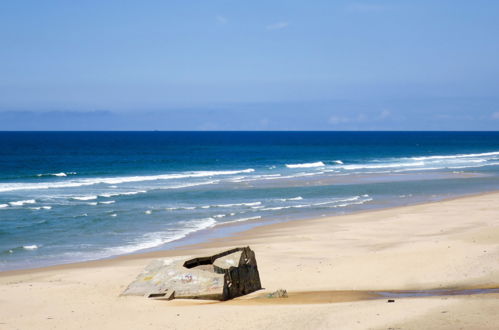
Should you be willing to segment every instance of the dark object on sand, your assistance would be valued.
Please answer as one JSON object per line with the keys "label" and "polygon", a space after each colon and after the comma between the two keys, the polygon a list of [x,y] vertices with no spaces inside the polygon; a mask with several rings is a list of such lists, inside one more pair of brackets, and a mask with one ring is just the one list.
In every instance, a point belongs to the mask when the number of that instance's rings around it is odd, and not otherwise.
{"label": "dark object on sand", "polygon": [[153,260],[129,287],[121,295],[140,295],[155,299],[170,300],[176,298],[227,300],[253,292],[262,288],[254,252],[248,246],[229,250],[207,257],[201,257],[187,260],[176,258]]}
{"label": "dark object on sand", "polygon": [[390,299],[386,302],[391,303],[395,302],[395,300],[391,299]]}
{"label": "dark object on sand", "polygon": [[288,295],[286,290],[284,289],[280,289],[276,291],[268,294],[267,293],[266,298],[288,298]]}

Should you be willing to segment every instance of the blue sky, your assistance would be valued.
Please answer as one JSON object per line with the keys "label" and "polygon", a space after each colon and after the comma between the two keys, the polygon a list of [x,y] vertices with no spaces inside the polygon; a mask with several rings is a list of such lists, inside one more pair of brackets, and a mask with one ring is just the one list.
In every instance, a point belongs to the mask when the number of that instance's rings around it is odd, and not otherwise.
{"label": "blue sky", "polygon": [[4,1],[0,2],[0,130],[112,129],[224,130],[228,129],[323,130],[498,130],[499,123],[499,0],[384,1],[129,1]]}

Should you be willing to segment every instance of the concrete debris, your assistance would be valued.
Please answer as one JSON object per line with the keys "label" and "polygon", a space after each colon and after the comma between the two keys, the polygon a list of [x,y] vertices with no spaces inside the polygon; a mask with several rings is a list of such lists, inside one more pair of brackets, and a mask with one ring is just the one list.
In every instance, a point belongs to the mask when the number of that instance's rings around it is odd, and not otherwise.
{"label": "concrete debris", "polygon": [[253,292],[262,288],[261,284],[255,254],[249,247],[241,247],[225,251],[211,256],[195,258],[186,260],[178,258],[160,259],[152,261],[128,288],[121,295],[138,295],[156,299],[168,300],[178,298],[227,300]]}

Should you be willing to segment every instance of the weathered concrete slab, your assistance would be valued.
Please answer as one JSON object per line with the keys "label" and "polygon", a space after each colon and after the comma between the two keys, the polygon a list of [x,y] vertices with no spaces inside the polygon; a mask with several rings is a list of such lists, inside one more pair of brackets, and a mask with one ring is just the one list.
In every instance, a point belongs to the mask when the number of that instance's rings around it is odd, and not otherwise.
{"label": "weathered concrete slab", "polygon": [[190,258],[172,258],[155,260],[148,265],[135,281],[131,283],[122,295],[136,295],[157,297],[164,293],[170,297],[181,298],[227,300],[261,289],[261,284],[254,252],[248,246],[225,251],[208,257]]}

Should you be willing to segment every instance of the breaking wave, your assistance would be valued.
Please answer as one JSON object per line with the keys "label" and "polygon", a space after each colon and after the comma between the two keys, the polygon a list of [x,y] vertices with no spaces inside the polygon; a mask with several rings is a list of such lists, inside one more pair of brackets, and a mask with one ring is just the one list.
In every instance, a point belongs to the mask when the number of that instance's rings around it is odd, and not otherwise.
{"label": "breaking wave", "polygon": [[190,178],[196,178],[216,176],[231,175],[243,173],[250,173],[255,171],[253,168],[243,170],[223,171],[199,171],[171,174],[140,176],[112,177],[106,178],[94,178],[53,182],[33,183],[4,183],[0,184],[0,192],[23,190],[34,190],[60,188],[68,188],[101,184],[106,184],[113,185],[125,183],[151,181],[166,180]]}
{"label": "breaking wave", "polygon": [[293,164],[286,164],[286,167],[289,168],[307,168],[318,167],[322,167],[326,165],[322,162],[320,161],[318,162]]}

